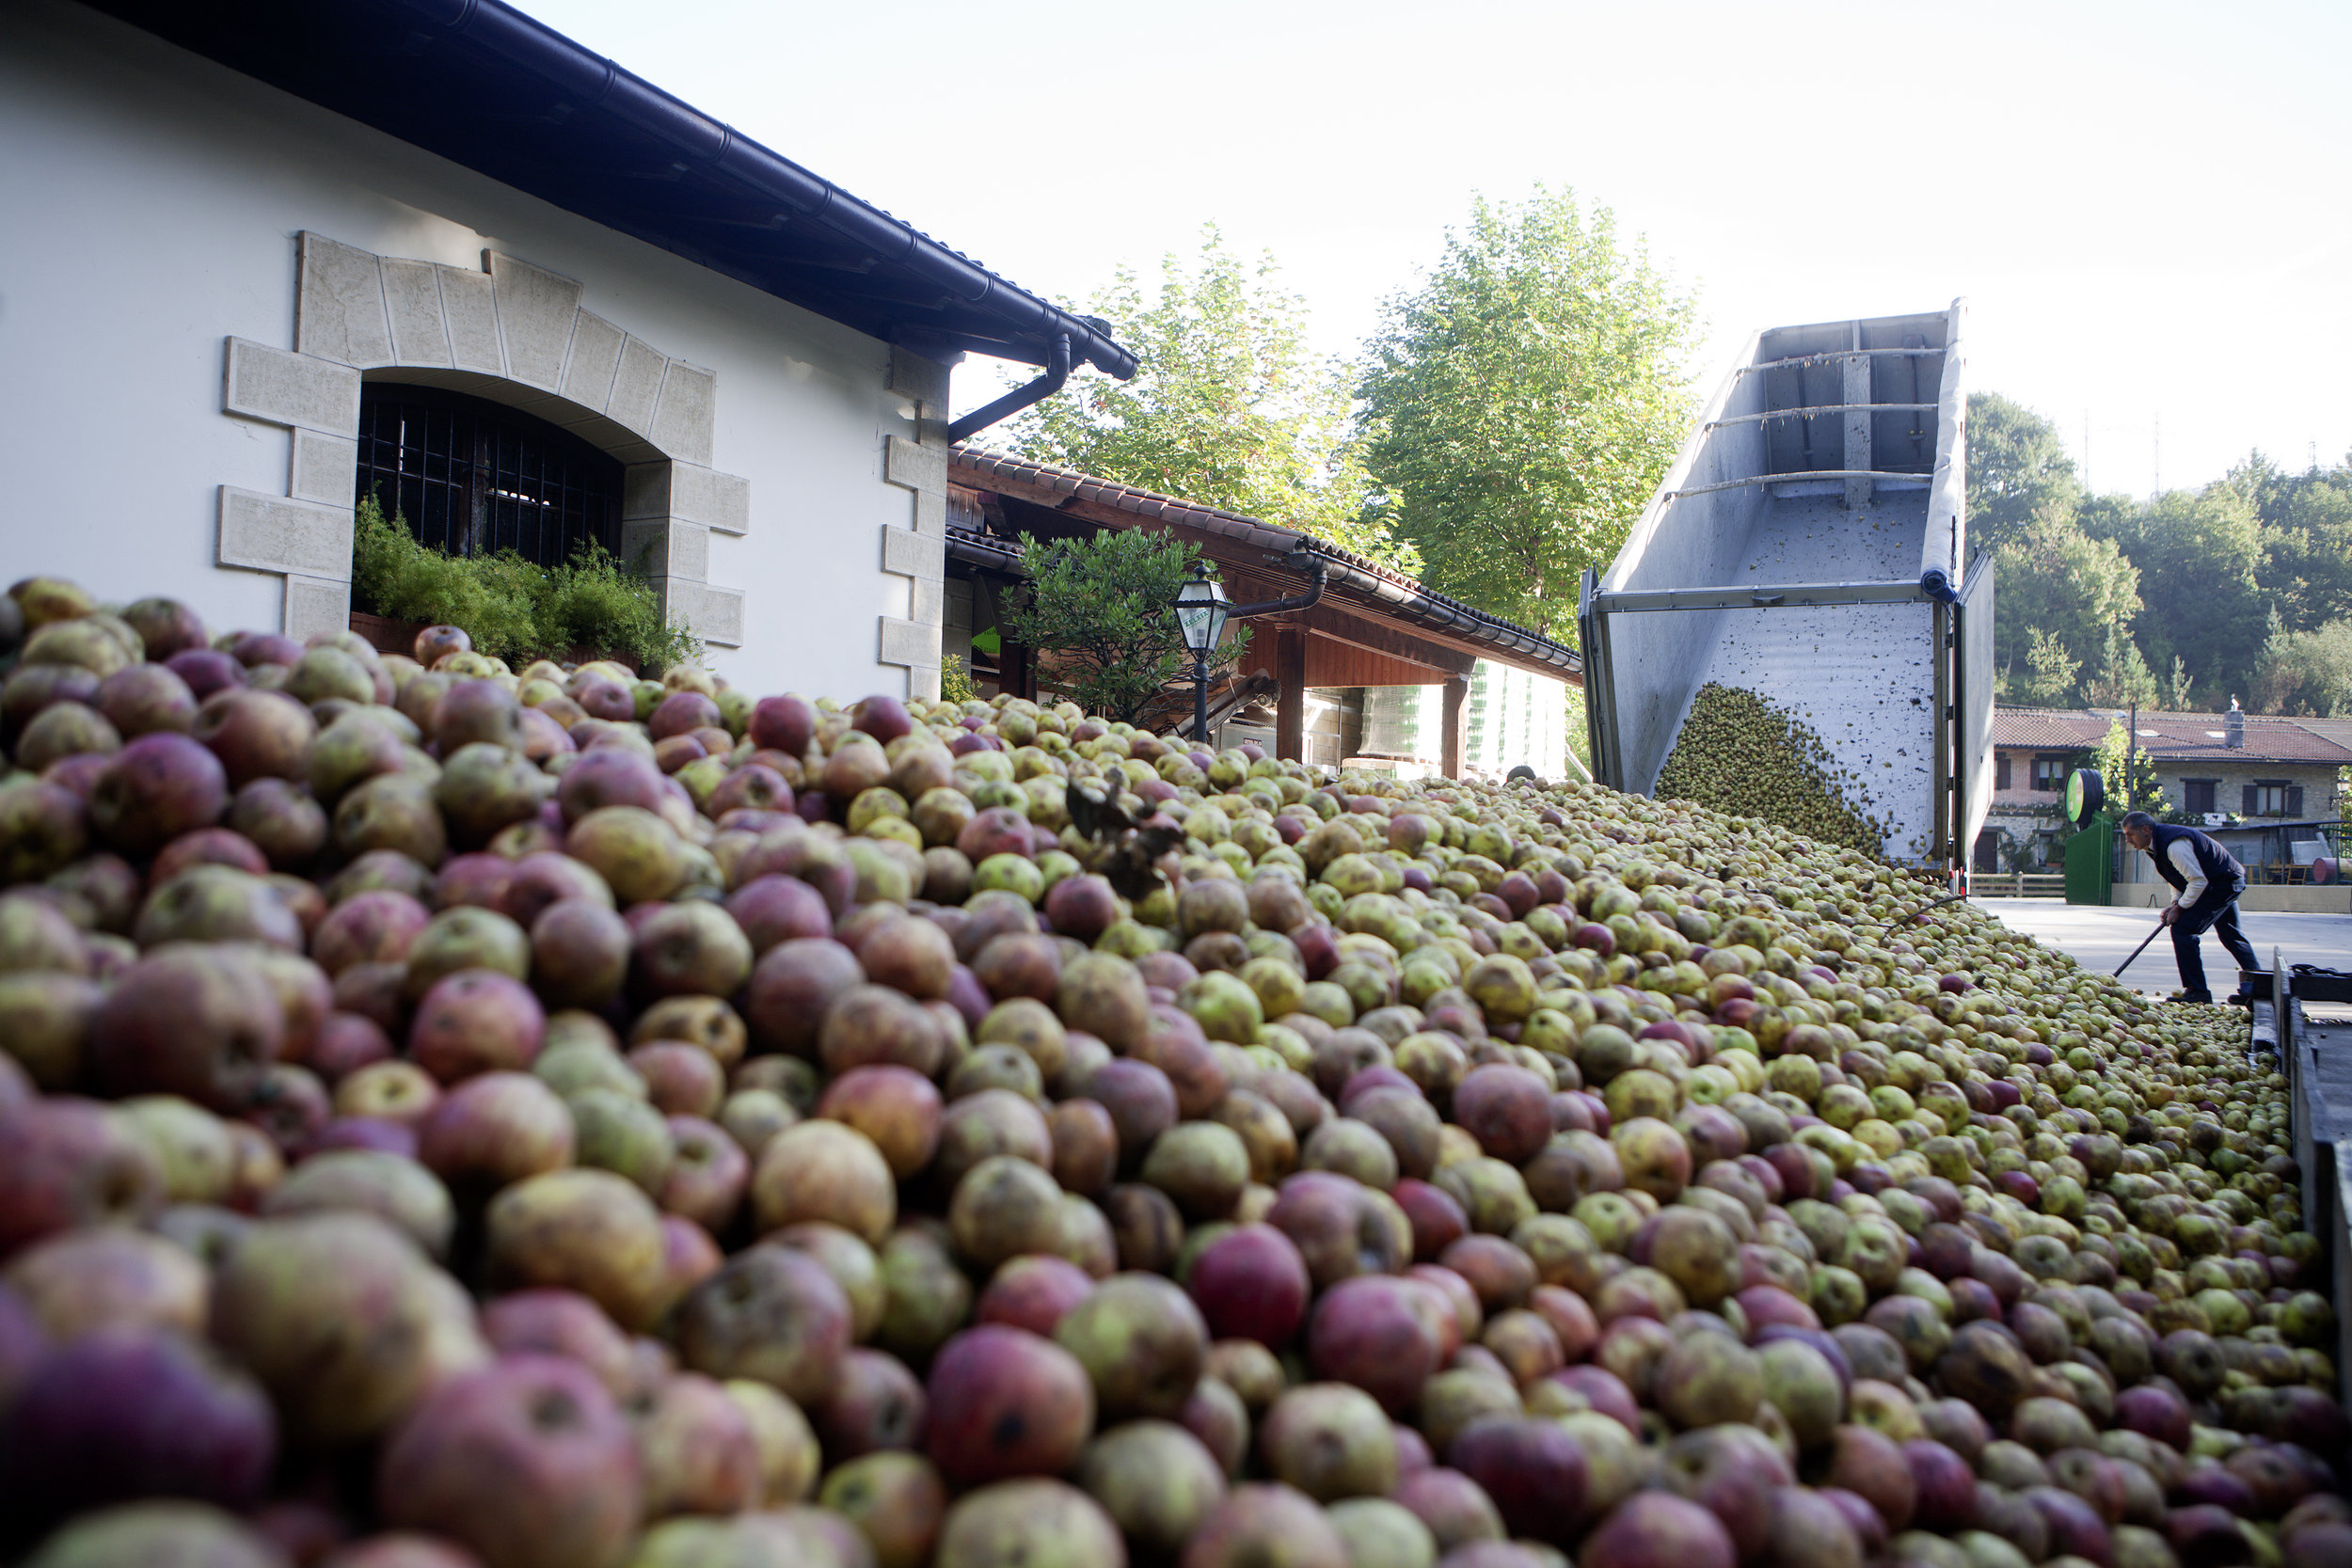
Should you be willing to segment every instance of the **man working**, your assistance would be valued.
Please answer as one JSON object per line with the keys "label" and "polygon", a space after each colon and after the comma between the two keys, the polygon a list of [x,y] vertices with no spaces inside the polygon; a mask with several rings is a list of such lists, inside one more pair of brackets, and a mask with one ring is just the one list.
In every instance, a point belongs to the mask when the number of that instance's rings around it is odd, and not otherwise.
{"label": "man working", "polygon": [[2199,944],[2201,937],[2209,927],[2244,970],[2258,970],[2261,964],[2237,922],[2236,901],[2245,887],[2245,869],[2212,837],[2195,829],[2159,823],[2147,813],[2135,811],[2122,817],[2122,832],[2128,845],[2150,855],[2161,879],[2176,890],[2176,899],[2166,907],[2160,919],[2169,927],[2185,1002],[2211,1003]]}

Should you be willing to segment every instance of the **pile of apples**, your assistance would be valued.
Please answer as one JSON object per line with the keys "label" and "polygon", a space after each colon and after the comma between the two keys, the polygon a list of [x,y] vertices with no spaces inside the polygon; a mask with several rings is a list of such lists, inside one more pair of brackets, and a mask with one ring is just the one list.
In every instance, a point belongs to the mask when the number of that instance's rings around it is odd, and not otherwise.
{"label": "pile of apples", "polygon": [[2152,1004],[1890,866],[1753,821],[1595,788],[1335,776],[1034,704],[753,699],[696,669],[506,668],[437,626],[403,657],[352,637],[215,636],[170,599],[106,609],[71,582],[33,578],[0,607],[0,1559],[49,1568],[2312,1568],[2352,1561],[2332,1317],[2301,1210],[2284,1086],[2233,1009]]}

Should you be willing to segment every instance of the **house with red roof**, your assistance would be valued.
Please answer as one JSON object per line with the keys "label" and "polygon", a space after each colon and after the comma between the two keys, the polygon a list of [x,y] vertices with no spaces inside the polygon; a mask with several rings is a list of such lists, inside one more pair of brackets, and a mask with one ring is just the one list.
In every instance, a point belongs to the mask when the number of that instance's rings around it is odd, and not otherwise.
{"label": "house with red roof", "polygon": [[2147,752],[2172,814],[2213,832],[2264,879],[2299,881],[2312,856],[2340,854],[2340,827],[2346,806],[2346,769],[2352,769],[2352,737],[2328,733],[2332,721],[2244,713],[2234,705],[2225,712],[2001,706],[1994,719],[1994,790],[1988,820],[1977,842],[1974,864],[1980,870],[2039,869],[2055,863],[2066,776],[2090,761],[2115,724],[2132,727],[2136,747]]}

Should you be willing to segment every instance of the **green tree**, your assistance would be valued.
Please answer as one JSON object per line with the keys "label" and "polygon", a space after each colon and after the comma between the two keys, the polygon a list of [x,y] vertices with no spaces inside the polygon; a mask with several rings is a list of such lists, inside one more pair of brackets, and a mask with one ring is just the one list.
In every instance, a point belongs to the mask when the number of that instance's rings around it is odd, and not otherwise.
{"label": "green tree", "polygon": [[2260,662],[2270,605],[2260,578],[2265,561],[2263,530],[2254,504],[2224,482],[2197,492],[2173,490],[2140,506],[2102,513],[2084,511],[2085,527],[2114,544],[2138,571],[2139,604],[2129,624],[2133,640],[2155,663],[2168,667],[2177,655],[2210,704],[2249,692]]}
{"label": "green tree", "polygon": [[1968,398],[1966,438],[1966,507],[1971,547],[1995,548],[2014,539],[2045,515],[2071,512],[2082,496],[2074,463],[2065,453],[2057,428],[2047,419],[1997,393],[1979,392]]}
{"label": "green tree", "polygon": [[[2035,515],[1998,550],[1999,600],[1994,630],[1996,664],[2009,673],[2016,690],[2029,700],[2062,705],[2084,700],[2077,673],[2094,682],[2106,673],[2110,634],[2127,626],[2139,606],[2137,571],[2114,543],[2086,535],[2071,510],[2053,506]],[[2019,684],[2020,670],[2032,673]]]}
{"label": "green tree", "polygon": [[[1024,534],[1024,564],[1030,581],[1010,596],[1003,613],[1009,638],[1050,656],[1052,683],[1090,714],[1134,721],[1168,684],[1191,669],[1169,607],[1184,582],[1213,569],[1192,546],[1140,530],[1104,530],[1093,535],[1047,542]],[[1248,631],[1241,623],[1232,623],[1212,670],[1230,666],[1248,646]]]}
{"label": "green tree", "polygon": [[1292,528],[1410,571],[1419,564],[1377,525],[1362,518],[1368,482],[1352,438],[1350,376],[1340,360],[1316,357],[1308,345],[1306,303],[1278,284],[1279,269],[1269,253],[1249,264],[1232,252],[1212,224],[1191,266],[1172,253],[1164,258],[1158,288],[1149,293],[1134,270],[1122,266],[1089,306],[1137,356],[1139,372],[1127,383],[1089,375],[1016,417],[1008,427],[1009,448],[1020,455]]}
{"label": "green tree", "polygon": [[2191,703],[2194,682],[2187,673],[2185,660],[2176,654],[2172,660],[2167,693],[2173,711],[2188,711]]}
{"label": "green tree", "polygon": [[2080,661],[2073,657],[2063,642],[2039,627],[2028,628],[2025,673],[2004,674],[2001,696],[2010,701],[2042,705],[2066,705],[2075,694]]}
{"label": "green tree", "polygon": [[2110,626],[2102,648],[2099,671],[2085,684],[2084,694],[2092,705],[2106,707],[2155,706],[2162,695],[2155,677],[2129,634],[2121,626]]}
{"label": "green tree", "polygon": [[[2317,711],[2334,703],[2335,635],[2327,630],[2352,600],[2352,460],[2292,474],[2256,450],[2217,483],[2147,499],[2085,495],[2051,422],[1995,393],[1970,399],[1968,505],[1973,534],[2000,549],[2004,587],[1995,644],[2008,695],[2116,705],[2169,700],[2175,708],[2220,706],[2230,693],[2249,696],[2262,708]],[[2065,695],[2052,697],[2058,673],[2072,668]]]}
{"label": "green tree", "polygon": [[2315,466],[2301,474],[2288,474],[2257,451],[2230,473],[2224,483],[2252,505],[2261,522],[2264,551],[2260,580],[2293,632],[2316,629],[2352,604],[2352,460],[2327,470]]}
{"label": "green tree", "polygon": [[2152,756],[2128,735],[2122,720],[2113,722],[2089,765],[2099,772],[2105,790],[2106,813],[2113,817],[2134,809],[2161,813],[2170,805],[2160,787]]}
{"label": "green tree", "polygon": [[2352,619],[2337,619],[2309,631],[2292,631],[2275,622],[2265,641],[2259,673],[2253,690],[2260,711],[2317,716],[2352,716]]}
{"label": "green tree", "polygon": [[1694,303],[1650,264],[1645,246],[1622,247],[1608,209],[1581,210],[1572,193],[1538,189],[1524,204],[1475,203],[1467,226],[1449,233],[1442,259],[1421,285],[1389,299],[1359,388],[1376,515],[1420,550],[1431,586],[1553,635],[1572,639],[1578,574],[1609,562],[1671,463],[1690,416],[1685,362],[1692,346]]}

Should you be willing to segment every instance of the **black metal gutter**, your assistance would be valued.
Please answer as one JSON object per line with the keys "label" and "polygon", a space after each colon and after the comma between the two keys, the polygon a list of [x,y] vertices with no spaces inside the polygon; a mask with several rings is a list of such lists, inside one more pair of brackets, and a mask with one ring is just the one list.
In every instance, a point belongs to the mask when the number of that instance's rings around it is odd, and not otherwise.
{"label": "black metal gutter", "polygon": [[1095,323],[1062,310],[499,0],[246,0],[195,7],[179,0],[87,0],[96,8],[227,67],[876,337],[941,355],[962,348],[1043,365],[1065,336],[1073,357],[1123,380],[1136,372],[1136,358]]}
{"label": "black metal gutter", "polygon": [[1502,619],[1479,611],[1416,583],[1409,589],[1352,563],[1345,553],[1303,533],[1298,536],[1302,547],[1328,560],[1331,578],[1337,583],[1382,603],[1401,617],[1462,639],[1506,650],[1581,680],[1584,661],[1575,650]]}

